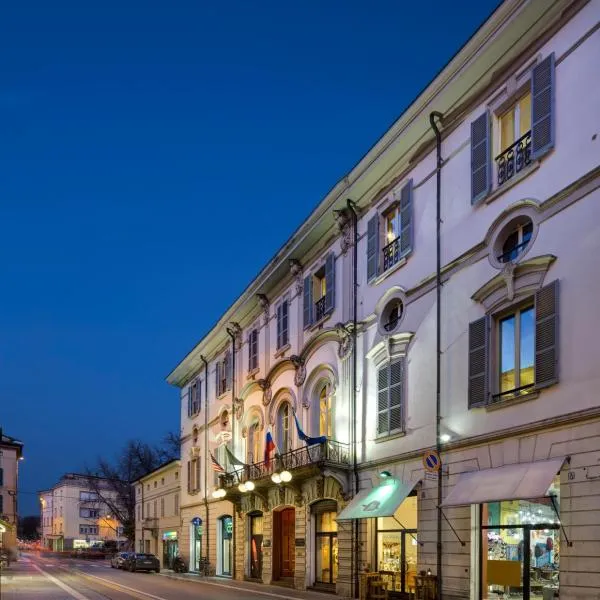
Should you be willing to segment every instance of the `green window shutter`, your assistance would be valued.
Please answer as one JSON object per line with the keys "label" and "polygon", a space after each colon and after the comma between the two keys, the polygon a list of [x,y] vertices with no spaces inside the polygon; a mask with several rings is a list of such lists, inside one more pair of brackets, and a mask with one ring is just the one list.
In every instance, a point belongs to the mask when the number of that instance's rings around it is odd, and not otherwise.
{"label": "green window shutter", "polygon": [[221,392],[220,387],[220,377],[221,365],[220,361],[217,361],[215,367],[215,396],[219,396]]}
{"label": "green window shutter", "polygon": [[490,123],[491,121],[489,111],[486,111],[471,123],[471,204],[476,204],[480,201],[487,195],[491,188],[491,138]]}
{"label": "green window shutter", "polygon": [[314,306],[313,303],[313,279],[312,274],[304,278],[303,295],[303,324],[305,329],[311,325],[313,321]]}
{"label": "green window shutter", "polygon": [[401,256],[407,256],[413,251],[413,231],[414,227],[413,208],[413,181],[411,178],[403,187],[400,193],[400,218],[401,222],[400,243],[400,252]]}
{"label": "green window shutter", "polygon": [[532,129],[531,140],[531,159],[539,159],[554,147],[555,137],[555,61],[554,52],[533,68],[531,83],[531,124]]}
{"label": "green window shutter", "polygon": [[559,280],[555,280],[535,293],[535,385],[537,389],[545,388],[558,382],[558,365],[559,315]]}
{"label": "green window shutter", "polygon": [[192,410],[192,395],[191,393],[192,389],[191,384],[188,388],[187,393],[187,399],[188,413],[188,417],[191,417],[193,413]]}
{"label": "green window shutter", "polygon": [[367,280],[370,281],[378,275],[379,269],[379,215],[377,214],[368,221],[367,232]]}
{"label": "green window shutter", "polygon": [[378,369],[377,380],[377,435],[381,436],[389,434],[389,397],[388,393],[389,385],[389,365],[387,365]]}
{"label": "green window shutter", "polygon": [[488,373],[489,357],[489,333],[490,321],[488,315],[469,324],[469,338],[468,343],[469,347],[468,388],[468,408],[479,407],[485,405],[488,399],[488,381],[489,377]]}
{"label": "green window shutter", "polygon": [[191,493],[192,489],[192,463],[189,459],[187,462],[187,489],[188,493]]}
{"label": "green window shutter", "polygon": [[326,288],[325,299],[325,312],[327,313],[333,311],[335,304],[335,256],[333,252],[331,252],[326,256],[325,267],[325,284]]}

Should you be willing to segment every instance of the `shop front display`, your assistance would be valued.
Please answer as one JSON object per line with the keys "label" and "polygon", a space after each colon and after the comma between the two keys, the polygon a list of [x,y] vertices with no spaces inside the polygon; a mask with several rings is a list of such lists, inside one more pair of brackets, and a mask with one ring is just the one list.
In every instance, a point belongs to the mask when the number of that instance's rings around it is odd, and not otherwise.
{"label": "shop front display", "polygon": [[[375,572],[365,573],[365,582],[369,581],[385,590],[389,597],[406,598],[415,591],[415,578],[417,574],[417,524],[418,520],[416,487],[420,481],[406,482],[393,478],[389,472],[383,471],[380,475],[383,483],[370,489],[359,492],[337,517],[337,521],[371,518],[376,523]],[[367,587],[372,584],[364,583]]]}
{"label": "shop front display", "polygon": [[382,573],[388,589],[407,595],[413,590],[417,573],[417,496],[413,495],[406,498],[398,508],[392,517],[377,517],[377,566],[378,572]]}
{"label": "shop front display", "polygon": [[221,566],[220,575],[231,576],[232,572],[232,548],[233,526],[233,521],[231,516],[227,515],[219,518],[220,528],[220,554]]}
{"label": "shop front display", "polygon": [[335,519],[337,514],[337,503],[334,501],[325,501],[315,503],[312,507],[310,512],[314,515],[315,537],[315,584],[328,586],[332,586],[336,583],[338,574],[338,548],[337,523]]}
{"label": "shop front display", "polygon": [[176,531],[165,531],[163,534],[163,568],[172,569],[174,559],[178,554],[178,537]]}
{"label": "shop front display", "polygon": [[499,594],[526,600],[551,600],[558,591],[560,556],[560,527],[555,509],[558,505],[558,493],[552,498],[543,498],[531,500],[505,501],[483,504],[481,513],[482,531],[481,558],[482,598],[495,598]]}
{"label": "shop front display", "polygon": [[190,570],[192,571],[199,572],[202,555],[202,521],[198,516],[191,520],[191,551]]}
{"label": "shop front display", "polygon": [[480,597],[484,599],[502,596],[516,600],[551,600],[558,595],[560,556],[560,471],[564,462],[563,457],[550,460],[516,464],[462,474],[454,487],[442,504],[443,507],[476,504],[480,505],[481,533],[480,574]]}

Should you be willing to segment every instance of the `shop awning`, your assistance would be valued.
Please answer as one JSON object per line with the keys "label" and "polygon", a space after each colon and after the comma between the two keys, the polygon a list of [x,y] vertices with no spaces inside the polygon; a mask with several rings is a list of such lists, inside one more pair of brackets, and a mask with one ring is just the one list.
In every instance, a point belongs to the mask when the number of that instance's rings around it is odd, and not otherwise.
{"label": "shop awning", "polygon": [[476,504],[505,500],[523,500],[539,498],[546,496],[552,482],[564,463],[565,458],[558,458],[549,460],[517,464],[470,472],[461,474],[455,486],[442,503],[442,507]]}
{"label": "shop awning", "polygon": [[337,521],[341,521],[377,517],[392,517],[404,500],[408,497],[419,482],[406,483],[393,478],[384,480],[380,485],[368,490],[361,490],[340,513],[336,518]]}

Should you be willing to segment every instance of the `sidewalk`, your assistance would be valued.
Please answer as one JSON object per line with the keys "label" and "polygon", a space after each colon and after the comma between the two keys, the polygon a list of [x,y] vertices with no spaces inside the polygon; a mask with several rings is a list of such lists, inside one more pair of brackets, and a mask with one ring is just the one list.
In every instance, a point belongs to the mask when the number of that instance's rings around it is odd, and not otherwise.
{"label": "sidewalk", "polygon": [[262,584],[253,582],[233,580],[225,577],[208,577],[202,576],[192,573],[175,573],[174,571],[162,570],[159,575],[172,579],[195,582],[197,583],[230,589],[238,589],[242,591],[283,599],[296,600],[327,600],[340,599],[343,597],[328,593],[324,593],[310,590],[302,591],[283,586]]}

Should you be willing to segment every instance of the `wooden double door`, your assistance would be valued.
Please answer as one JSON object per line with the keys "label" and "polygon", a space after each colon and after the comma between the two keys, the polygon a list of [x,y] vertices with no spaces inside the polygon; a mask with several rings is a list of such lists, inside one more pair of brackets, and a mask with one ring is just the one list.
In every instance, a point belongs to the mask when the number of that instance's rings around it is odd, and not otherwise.
{"label": "wooden double door", "polygon": [[273,514],[274,524],[274,543],[273,554],[274,568],[273,572],[275,580],[291,578],[294,576],[295,566],[295,508],[287,508]]}

